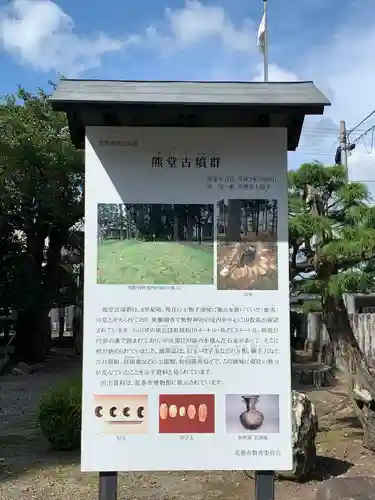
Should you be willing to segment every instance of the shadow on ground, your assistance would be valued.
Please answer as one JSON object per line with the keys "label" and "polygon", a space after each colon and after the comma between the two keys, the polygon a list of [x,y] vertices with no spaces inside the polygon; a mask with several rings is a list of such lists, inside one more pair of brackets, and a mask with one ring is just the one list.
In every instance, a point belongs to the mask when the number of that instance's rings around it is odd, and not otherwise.
{"label": "shadow on ground", "polygon": [[[1,457],[0,468],[0,482],[6,481],[33,469],[42,469],[46,467],[50,468],[51,466],[56,468],[65,467],[74,469],[78,467],[80,459],[79,453],[75,452],[57,452],[50,450],[40,437],[40,443],[36,440],[29,440],[24,438],[22,445],[19,445],[12,456]],[[3,448],[3,440],[0,440],[0,447]]]}
{"label": "shadow on ground", "polygon": [[355,415],[351,416],[347,416],[337,418],[337,423],[343,427],[349,427],[355,429],[361,429],[361,434],[363,433],[361,424],[360,423],[358,419]]}
{"label": "shadow on ground", "polygon": [[314,481],[321,482],[326,480],[330,478],[337,477],[346,473],[354,464],[350,462],[332,457],[321,456],[317,456],[316,461],[315,469],[312,473],[305,481]]}
{"label": "shadow on ground", "polygon": [[64,465],[76,467],[79,462],[79,454],[72,452],[56,452],[51,449],[48,443],[41,434],[38,423],[37,414],[40,397],[58,381],[79,375],[81,368],[81,361],[79,357],[72,355],[72,349],[57,349],[52,351],[44,367],[36,373],[16,376],[10,374],[0,377],[1,390],[0,395],[0,482],[25,473],[31,470]]}

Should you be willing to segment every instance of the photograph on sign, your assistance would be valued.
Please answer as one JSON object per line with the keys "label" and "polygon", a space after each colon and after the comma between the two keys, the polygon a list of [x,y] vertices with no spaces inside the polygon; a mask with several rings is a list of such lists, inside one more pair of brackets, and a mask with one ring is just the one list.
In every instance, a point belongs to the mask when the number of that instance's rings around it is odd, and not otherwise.
{"label": "photograph on sign", "polygon": [[97,283],[105,284],[213,284],[214,250],[213,205],[193,204],[184,205],[174,204],[129,204],[99,203],[98,208],[98,244]]}
{"label": "photograph on sign", "polygon": [[206,394],[166,394],[159,396],[159,433],[166,433],[191,434],[211,433],[215,433],[215,394]]}
{"label": "photograph on sign", "polygon": [[289,310],[289,271],[286,134],[280,129],[234,129],[87,127],[86,133],[84,342],[83,353],[82,471],[264,470],[290,470],[292,466]]}
{"label": "photograph on sign", "polygon": [[105,433],[120,434],[143,434],[148,432],[148,395],[106,395],[95,395],[94,410],[96,419],[101,431]]}
{"label": "photograph on sign", "polygon": [[231,394],[226,396],[226,429],[228,433],[244,434],[245,433],[260,433],[264,434],[273,433],[278,433],[280,424],[279,411],[279,395],[243,395]]}
{"label": "photograph on sign", "polygon": [[217,290],[277,290],[278,286],[277,255],[278,215],[278,204],[276,199],[230,199],[217,202]]}

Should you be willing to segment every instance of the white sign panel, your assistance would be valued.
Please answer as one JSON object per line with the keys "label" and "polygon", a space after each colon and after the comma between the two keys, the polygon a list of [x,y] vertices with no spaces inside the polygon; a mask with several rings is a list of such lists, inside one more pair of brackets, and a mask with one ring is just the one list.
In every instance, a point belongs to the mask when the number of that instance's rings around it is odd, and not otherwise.
{"label": "white sign panel", "polygon": [[86,138],[85,291],[82,471],[194,470],[287,470],[292,468],[290,371],[286,129],[239,129],[129,128],[89,127]]}

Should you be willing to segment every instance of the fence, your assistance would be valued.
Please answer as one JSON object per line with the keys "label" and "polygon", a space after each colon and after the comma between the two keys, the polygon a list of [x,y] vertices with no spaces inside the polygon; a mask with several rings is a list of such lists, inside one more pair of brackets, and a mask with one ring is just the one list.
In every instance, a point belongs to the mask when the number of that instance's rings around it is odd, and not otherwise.
{"label": "fence", "polygon": [[[75,313],[75,311],[76,307],[72,305],[73,306],[68,306],[64,308],[65,326],[65,330],[72,330],[73,328],[73,320]],[[52,331],[59,330],[59,322],[60,310],[57,308],[52,308],[49,315],[51,319],[51,321]]]}
{"label": "fence", "polygon": [[[350,320],[354,334],[362,351],[369,362],[375,365],[375,314],[371,313],[363,314],[356,313],[348,315]],[[306,331],[306,340],[315,345],[316,351],[321,352],[330,344],[327,330],[322,320],[322,317],[320,313],[309,313],[306,318],[302,322],[302,332]]]}

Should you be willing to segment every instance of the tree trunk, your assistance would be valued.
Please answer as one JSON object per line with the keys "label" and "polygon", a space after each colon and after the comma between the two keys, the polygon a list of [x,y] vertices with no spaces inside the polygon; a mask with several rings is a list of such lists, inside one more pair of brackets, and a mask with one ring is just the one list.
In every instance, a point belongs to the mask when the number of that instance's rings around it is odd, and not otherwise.
{"label": "tree trunk", "polygon": [[336,366],[344,376],[349,398],[353,401],[357,416],[363,428],[364,434],[364,445],[370,449],[375,450],[375,380],[369,369],[367,362],[363,354],[353,333],[347,312],[345,304],[342,298],[336,298],[330,296],[324,299],[323,308],[323,316],[333,348]]}
{"label": "tree trunk", "polygon": [[4,318],[3,320],[0,324],[0,332],[1,334],[1,329],[3,330],[4,340],[5,345],[7,345],[10,339],[10,332],[11,320],[9,308],[6,305],[1,311],[0,309],[0,314],[5,317]]}
{"label": "tree trunk", "polygon": [[277,230],[277,202],[275,202],[273,203],[272,212],[272,217],[271,230],[271,234],[274,235],[276,230]]}
{"label": "tree trunk", "polygon": [[241,237],[241,211],[242,205],[241,200],[228,200],[228,217],[227,238],[228,242],[236,242],[240,241]]}
{"label": "tree trunk", "polygon": [[80,308],[76,307],[74,312],[73,323],[73,336],[75,353],[78,355],[82,355],[83,339],[83,335],[82,312]]}
{"label": "tree trunk", "polygon": [[179,218],[177,214],[174,214],[173,219],[173,241],[179,241]]}
{"label": "tree trunk", "polygon": [[51,332],[49,313],[57,294],[58,284],[58,273],[61,260],[61,250],[69,231],[55,228],[50,231],[45,265],[43,268],[44,235],[28,233],[28,249],[30,253],[30,284],[25,298],[24,307],[19,310],[16,327],[15,354],[17,359],[31,363],[44,361],[49,351]]}
{"label": "tree trunk", "polygon": [[252,209],[251,228],[251,232],[255,235],[257,232],[257,200],[252,200]]}
{"label": "tree trunk", "polygon": [[140,204],[141,205],[136,205],[135,210],[135,216],[136,232],[137,236],[135,237],[139,238],[143,236],[144,228],[145,216],[144,205]]}
{"label": "tree trunk", "polygon": [[123,208],[123,204],[118,204],[119,214],[119,222],[120,236],[120,240],[124,240],[125,239],[124,224],[124,217]]}
{"label": "tree trunk", "polygon": [[187,240],[189,241],[193,241],[194,237],[194,221],[192,217],[188,215],[187,218]]}
{"label": "tree trunk", "polygon": [[259,230],[260,214],[260,208],[261,210],[260,202],[257,202],[256,207],[256,236],[260,235],[259,234]]}
{"label": "tree trunk", "polygon": [[198,243],[201,244],[202,242],[202,226],[199,224],[198,223],[197,229],[198,239]]}
{"label": "tree trunk", "polygon": [[59,338],[63,338],[64,337],[65,327],[65,307],[59,307],[58,312],[59,310]]}
{"label": "tree trunk", "polygon": [[50,324],[49,311],[44,309],[32,310],[25,310],[18,312],[16,327],[15,348],[15,356],[17,360],[32,364],[44,361],[48,353],[50,342]]}

